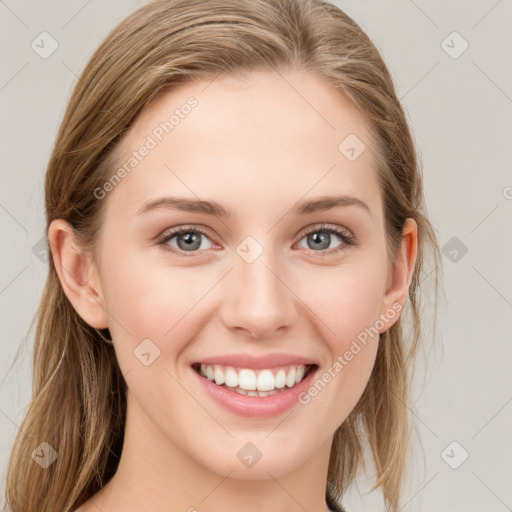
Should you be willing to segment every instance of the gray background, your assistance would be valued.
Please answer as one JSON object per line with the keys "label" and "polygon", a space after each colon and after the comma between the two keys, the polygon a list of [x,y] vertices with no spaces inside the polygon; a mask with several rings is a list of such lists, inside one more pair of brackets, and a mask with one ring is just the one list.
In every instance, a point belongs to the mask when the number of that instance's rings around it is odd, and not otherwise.
{"label": "gray background", "polygon": [[[511,373],[512,243],[510,235],[512,199],[511,148],[512,72],[510,61],[512,45],[512,4],[511,0],[451,1],[404,0],[335,2],[366,29],[388,63],[409,118],[423,162],[428,208],[443,250],[445,300],[442,304],[435,350],[427,347],[418,362],[424,376],[414,388],[415,405],[411,410],[423,442],[424,460],[418,446],[405,496],[403,511],[511,511],[512,399]],[[1,156],[0,223],[2,235],[0,274],[1,355],[0,362],[0,509],[3,504],[3,486],[9,450],[30,399],[32,334],[24,341],[44,283],[46,267],[37,250],[44,231],[43,175],[62,115],[76,79],[91,54],[112,27],[144,2],[129,0],[102,2],[95,0],[44,1],[0,0],[1,45],[0,94],[0,131]],[[379,492],[364,494],[371,486],[363,478],[344,501],[350,512],[382,509]],[[59,43],[56,51],[44,60],[30,45],[45,30]],[[428,347],[434,343],[434,335],[427,333]],[[19,349],[19,358],[8,371]]]}

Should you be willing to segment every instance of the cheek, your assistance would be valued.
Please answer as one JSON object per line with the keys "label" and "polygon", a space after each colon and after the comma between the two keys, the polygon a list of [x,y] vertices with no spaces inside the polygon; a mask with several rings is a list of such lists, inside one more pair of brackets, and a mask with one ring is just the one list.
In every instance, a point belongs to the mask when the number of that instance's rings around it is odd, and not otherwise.
{"label": "cheek", "polygon": [[308,283],[314,282],[315,286],[308,286],[302,293],[302,297],[307,297],[306,304],[315,314],[319,320],[317,324],[323,334],[324,339],[328,341],[331,349],[336,354],[343,353],[354,339],[377,321],[381,309],[385,280],[382,265],[350,265],[333,268],[328,271],[318,272]]}
{"label": "cheek", "polygon": [[111,316],[111,334],[122,341],[123,347],[129,346],[132,350],[145,339],[149,338],[163,351],[168,351],[169,340],[173,340],[172,347],[174,353],[179,350],[180,333],[188,329],[190,335],[190,325],[194,318],[200,300],[214,283],[213,276],[202,278],[192,269],[163,267],[161,263],[151,264],[140,258],[126,258],[104,277],[104,292],[108,311]]}
{"label": "cheek", "polygon": [[317,330],[326,346],[328,357],[310,389],[309,395],[304,397],[304,403],[315,400],[318,393],[328,410],[333,429],[340,424],[355,406],[366,386],[374,366],[379,340],[376,324],[379,318],[385,285],[385,267],[377,261],[372,264],[348,265],[317,274],[313,280],[315,286],[308,289],[306,305],[315,313]]}

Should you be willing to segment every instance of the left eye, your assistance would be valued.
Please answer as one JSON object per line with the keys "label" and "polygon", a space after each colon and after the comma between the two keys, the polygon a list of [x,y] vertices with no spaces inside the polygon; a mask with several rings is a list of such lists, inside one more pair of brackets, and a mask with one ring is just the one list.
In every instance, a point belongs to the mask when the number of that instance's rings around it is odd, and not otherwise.
{"label": "left eye", "polygon": [[[336,227],[332,227],[325,225],[321,225],[321,226],[310,229],[301,240],[306,240],[306,244],[311,244],[314,252],[318,253],[319,256],[328,256],[337,253],[350,246],[356,245],[356,239],[351,233],[341,228]],[[342,242],[333,248],[331,247],[331,243],[333,240],[333,235]],[[310,248],[307,245],[306,248]]]}
{"label": "left eye", "polygon": [[311,245],[302,248],[313,248],[313,250],[323,250],[332,249],[331,242],[333,242],[333,236],[341,240],[343,236],[336,231],[328,229],[318,230],[318,229],[305,235],[301,240],[301,242],[304,240]]}

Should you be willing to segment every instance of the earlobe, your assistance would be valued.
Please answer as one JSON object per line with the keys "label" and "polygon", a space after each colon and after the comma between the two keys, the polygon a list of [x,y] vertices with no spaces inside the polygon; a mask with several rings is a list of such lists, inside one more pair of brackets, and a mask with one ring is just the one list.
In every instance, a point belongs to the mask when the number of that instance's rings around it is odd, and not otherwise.
{"label": "earlobe", "polygon": [[[416,262],[418,241],[417,224],[414,219],[408,218],[404,224],[402,232],[402,241],[396,261],[392,267],[388,281],[386,291],[383,302],[383,308],[381,312],[383,314],[391,310],[401,312],[405,304],[408,294],[410,285]],[[400,314],[395,317],[395,319],[392,324],[388,324],[381,330],[384,332],[390,328],[399,318]]]}
{"label": "earlobe", "polygon": [[69,223],[61,219],[57,219],[51,223],[48,232],[48,238],[55,268],[64,292],[74,308],[84,321],[92,327],[99,329],[108,327],[108,316],[106,311],[98,273],[97,269],[91,254],[81,250],[75,239],[74,229]]}

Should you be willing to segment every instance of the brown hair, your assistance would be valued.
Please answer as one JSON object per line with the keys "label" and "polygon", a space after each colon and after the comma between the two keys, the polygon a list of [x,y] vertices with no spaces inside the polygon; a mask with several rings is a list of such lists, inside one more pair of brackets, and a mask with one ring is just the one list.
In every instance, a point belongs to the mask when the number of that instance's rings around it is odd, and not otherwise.
{"label": "brown hair", "polygon": [[[440,254],[436,236],[426,214],[420,168],[407,120],[396,94],[390,74],[373,42],[351,18],[332,4],[319,0],[155,0],[141,7],[115,27],[92,56],[77,83],[66,110],[46,172],[45,191],[47,226],[58,217],[70,223],[84,247],[93,251],[101,224],[105,201],[98,201],[92,192],[103,185],[116,168],[114,148],[144,107],[166,88],[194,80],[260,69],[296,69],[313,73],[347,96],[366,119],[374,137],[376,168],[382,191],[388,252],[392,261],[402,239],[402,228],[407,218],[413,218],[418,226],[418,253],[405,310],[411,317],[411,334],[403,333],[403,317],[382,335],[372,375],[358,404],[335,433],[329,466],[327,495],[336,501],[353,481],[361,462],[365,467],[363,449],[366,438],[370,447],[378,478],[373,489],[381,487],[388,510],[398,511],[410,429],[407,411],[410,363],[414,361],[420,336],[420,285],[428,248],[433,256],[433,273],[437,291]],[[36,318],[32,399],[13,448],[7,474],[6,502],[13,512],[71,512],[102,488],[115,473],[122,448],[126,410],[126,386],[112,346],[103,341],[109,330],[96,330],[84,322],[74,309],[62,289],[51,257],[48,276]],[[56,461],[45,470],[33,461],[30,454],[44,440],[58,452]]]}

